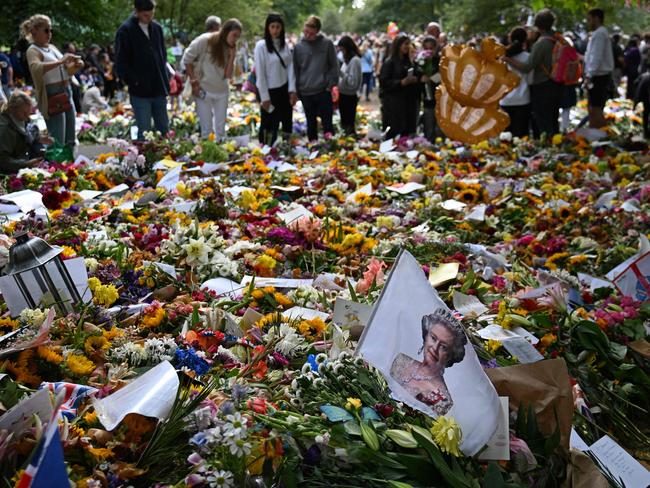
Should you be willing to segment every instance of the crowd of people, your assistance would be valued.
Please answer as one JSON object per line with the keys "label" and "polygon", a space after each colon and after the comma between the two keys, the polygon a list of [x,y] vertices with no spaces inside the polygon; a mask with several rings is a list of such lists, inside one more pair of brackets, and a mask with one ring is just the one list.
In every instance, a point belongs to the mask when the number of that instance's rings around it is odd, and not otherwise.
{"label": "crowd of people", "polygon": [[[25,129],[25,121],[16,115],[27,104],[25,94],[16,88],[20,83],[32,85],[36,105],[53,140],[72,147],[75,143],[75,113],[105,110],[112,101],[125,101],[126,86],[140,141],[149,130],[167,133],[169,122],[168,111],[182,108],[184,92],[194,103],[202,137],[224,138],[230,92],[234,86],[255,92],[260,109],[259,142],[269,144],[292,135],[294,106],[300,100],[307,120],[307,136],[310,141],[318,140],[319,122],[324,134],[334,134],[333,115],[338,108],[341,132],[355,136],[357,107],[361,98],[370,101],[377,89],[385,138],[422,134],[431,141],[443,135],[435,120],[435,91],[440,82],[439,63],[448,39],[437,22],[429,23],[422,35],[391,34],[343,35],[333,39],[323,34],[321,20],[315,15],[305,20],[300,38],[286,32],[284,18],[275,12],[267,16],[262,37],[254,44],[251,64],[242,25],[236,18],[222,22],[216,15],[206,19],[205,31],[184,47],[178,39],[166,39],[161,25],[155,19],[155,0],[135,0],[133,14],[117,29],[114,45],[103,48],[95,44],[79,52],[73,42],[62,45],[61,51],[52,42],[52,22],[46,15],[34,15],[21,24],[21,32],[30,45],[24,53],[16,49],[0,56],[2,79],[1,97],[7,101],[0,127],[4,158],[6,131],[14,131],[30,143],[20,145],[21,156],[10,155],[26,164],[33,164],[35,151],[25,149],[41,139]],[[503,60],[520,79],[520,84],[499,103],[511,118],[508,130],[515,136],[543,137],[569,130],[569,110],[586,94],[590,116],[582,122],[599,129],[606,124],[603,110],[608,99],[614,97],[623,79],[627,82],[627,97],[644,102],[644,132],[648,137],[648,91],[650,83],[650,34],[630,36],[624,48],[620,34],[609,36],[602,9],[589,10],[585,22],[591,34],[588,38],[569,32],[561,34],[554,29],[555,15],[546,8],[536,14],[531,25],[516,26],[500,41],[507,46]],[[558,65],[566,58],[570,64],[558,76]],[[465,40],[469,46],[479,46],[481,38]]]}

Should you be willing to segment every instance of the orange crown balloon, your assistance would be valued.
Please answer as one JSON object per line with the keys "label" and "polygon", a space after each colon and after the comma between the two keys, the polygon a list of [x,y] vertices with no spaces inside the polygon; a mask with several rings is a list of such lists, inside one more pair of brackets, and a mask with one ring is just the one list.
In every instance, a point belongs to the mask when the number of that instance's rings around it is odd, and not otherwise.
{"label": "orange crown balloon", "polygon": [[486,107],[472,107],[463,105],[450,96],[444,85],[440,85],[436,92],[436,117],[442,130],[449,138],[470,144],[474,144],[498,135],[509,125],[510,121],[508,114],[499,109],[498,104]]}
{"label": "orange crown balloon", "polygon": [[498,102],[508,93],[518,85],[520,81],[517,75],[508,70],[507,65],[497,59],[505,54],[505,47],[488,38],[482,41],[480,51],[468,46],[450,45],[445,47],[440,64],[441,83],[436,92],[436,115],[439,125],[448,137],[471,144],[496,136],[508,126],[510,121],[509,116],[499,108]]}
{"label": "orange crown balloon", "polygon": [[475,107],[486,107],[496,103],[519,84],[519,77],[508,69],[506,64],[496,59],[505,54],[505,48],[490,38],[482,40],[480,52],[473,48],[455,45],[445,47],[440,64],[441,79],[452,97],[462,104]]}

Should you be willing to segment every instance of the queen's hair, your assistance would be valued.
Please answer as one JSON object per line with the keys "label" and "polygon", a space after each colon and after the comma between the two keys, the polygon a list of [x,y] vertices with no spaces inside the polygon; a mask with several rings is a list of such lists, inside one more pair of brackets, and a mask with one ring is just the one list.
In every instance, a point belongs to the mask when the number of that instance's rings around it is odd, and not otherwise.
{"label": "queen's hair", "polygon": [[448,311],[444,309],[438,309],[432,314],[423,316],[421,324],[422,330],[422,339],[424,343],[426,337],[434,325],[441,325],[447,328],[451,333],[453,337],[453,345],[450,352],[448,360],[444,367],[450,367],[454,364],[463,360],[465,353],[465,344],[467,344],[467,338],[463,328],[459,321]]}

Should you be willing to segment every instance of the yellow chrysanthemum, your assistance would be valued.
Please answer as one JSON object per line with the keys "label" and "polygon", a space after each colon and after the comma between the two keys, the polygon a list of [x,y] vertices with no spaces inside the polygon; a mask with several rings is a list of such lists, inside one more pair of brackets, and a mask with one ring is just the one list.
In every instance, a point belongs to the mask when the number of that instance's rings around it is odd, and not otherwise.
{"label": "yellow chrysanthemum", "polygon": [[114,303],[119,297],[119,294],[116,287],[113,285],[99,285],[92,290],[94,303],[101,306],[108,307]]}
{"label": "yellow chrysanthemum", "polygon": [[430,430],[435,442],[442,451],[457,457],[461,455],[459,448],[460,443],[462,439],[462,435],[460,427],[453,417],[445,416],[441,416],[436,419],[435,420]]}

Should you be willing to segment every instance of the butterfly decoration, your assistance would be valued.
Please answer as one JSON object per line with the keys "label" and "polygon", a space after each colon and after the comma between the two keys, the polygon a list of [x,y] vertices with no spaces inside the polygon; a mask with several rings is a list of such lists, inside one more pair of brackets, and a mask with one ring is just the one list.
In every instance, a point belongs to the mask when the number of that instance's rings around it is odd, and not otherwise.
{"label": "butterfly decoration", "polygon": [[[339,422],[353,421],[355,418],[351,413],[344,408],[332,405],[324,405],[320,407],[321,412],[324,413],[329,421],[334,423]],[[376,411],[369,407],[363,407],[361,410],[361,419],[367,422],[371,420],[382,421],[382,419]]]}

